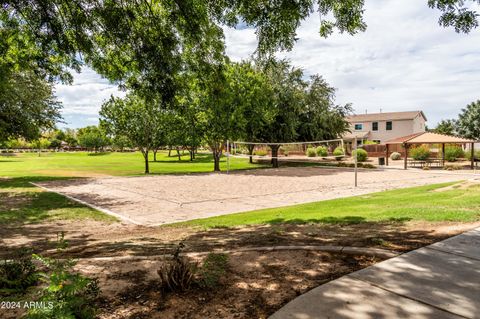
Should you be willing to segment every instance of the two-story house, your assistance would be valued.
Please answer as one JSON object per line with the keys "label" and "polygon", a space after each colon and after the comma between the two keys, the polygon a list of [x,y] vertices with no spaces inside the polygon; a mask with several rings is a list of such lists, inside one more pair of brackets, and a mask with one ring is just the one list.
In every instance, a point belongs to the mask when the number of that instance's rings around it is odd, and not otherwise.
{"label": "two-story house", "polygon": [[356,136],[359,146],[367,140],[373,141],[382,144],[386,141],[396,138],[416,133],[425,132],[427,119],[423,111],[411,111],[407,112],[389,112],[381,113],[361,114],[349,116],[347,119],[350,124],[350,133],[346,134],[342,137],[346,140],[353,140]]}

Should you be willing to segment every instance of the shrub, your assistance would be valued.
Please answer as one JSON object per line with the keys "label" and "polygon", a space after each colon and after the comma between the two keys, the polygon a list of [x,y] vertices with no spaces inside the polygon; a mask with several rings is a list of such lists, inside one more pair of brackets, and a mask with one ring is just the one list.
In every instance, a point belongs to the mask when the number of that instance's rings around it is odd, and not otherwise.
{"label": "shrub", "polygon": [[[480,150],[478,150],[474,152],[474,159],[476,160],[480,160]],[[465,152],[466,154],[466,158],[469,160],[471,160],[471,151],[467,151]]]}
{"label": "shrub", "polygon": [[362,143],[365,145],[376,145],[380,143],[374,141],[368,140],[367,140]]}
{"label": "shrub", "polygon": [[201,287],[208,288],[213,288],[218,285],[222,276],[226,273],[226,269],[228,262],[228,256],[225,254],[213,253],[209,253],[206,258],[202,266],[199,271],[198,276],[199,274],[198,282]]}
{"label": "shrub", "polygon": [[338,147],[333,151],[333,155],[336,156],[343,156],[345,153],[343,148],[342,147]]}
{"label": "shrub", "polygon": [[266,156],[268,154],[267,150],[263,149],[258,149],[260,150],[255,150],[254,153],[254,155],[259,156]]}
{"label": "shrub", "polygon": [[180,243],[174,253],[172,260],[164,264],[157,272],[160,278],[160,287],[166,291],[185,291],[189,289],[194,282],[197,265],[188,261],[187,259],[180,256],[180,251],[184,248],[184,244]]}
{"label": "shrub", "polygon": [[345,152],[343,148],[339,146],[340,147],[335,148],[334,152],[333,150],[333,155],[334,155],[336,160],[338,161],[342,160],[343,156],[344,158]]}
{"label": "shrub", "polygon": [[410,149],[409,153],[411,157],[415,160],[425,160],[429,158],[430,154],[430,149],[425,145],[421,145]]}
{"label": "shrub", "polygon": [[[44,303],[47,307],[31,308],[28,312],[25,318],[32,319],[67,318],[90,319],[95,318],[96,312],[94,305],[95,301],[99,294],[100,290],[98,284],[98,279],[92,279],[73,271],[76,261],[72,259],[59,259],[43,257],[35,254],[32,256],[40,261],[46,268],[47,272],[41,274],[40,279],[44,281],[47,285],[41,292],[39,301]],[[68,245],[62,233],[59,238],[57,244],[57,250],[60,251]]]}
{"label": "shrub", "polygon": [[445,149],[445,160],[449,162],[455,162],[458,158],[462,158],[465,157],[465,153],[461,147],[455,146],[447,146]]}
{"label": "shrub", "polygon": [[316,152],[315,148],[313,148],[309,147],[308,149],[307,147],[306,155],[309,157],[315,157],[317,153]]}
{"label": "shrub", "polygon": [[364,149],[357,149],[352,152],[352,155],[355,159],[355,155],[356,153],[358,163],[359,162],[365,162],[367,160],[368,154]]}
{"label": "shrub", "polygon": [[324,157],[328,156],[328,151],[326,147],[324,146],[319,146],[315,149],[317,156]]}
{"label": "shrub", "polygon": [[24,293],[28,288],[37,284],[39,277],[36,266],[33,262],[31,250],[22,248],[13,254],[12,258],[1,261],[0,268],[0,295],[7,295],[19,293]]}
{"label": "shrub", "polygon": [[398,152],[393,152],[390,156],[391,159],[394,160],[400,160],[401,158],[401,154]]}

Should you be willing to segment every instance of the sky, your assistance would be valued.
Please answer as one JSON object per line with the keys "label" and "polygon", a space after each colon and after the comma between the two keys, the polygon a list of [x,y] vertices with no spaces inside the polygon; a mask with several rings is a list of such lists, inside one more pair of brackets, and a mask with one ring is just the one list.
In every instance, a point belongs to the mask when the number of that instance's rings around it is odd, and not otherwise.
{"label": "sky", "polygon": [[[292,64],[303,69],[306,75],[318,74],[323,76],[329,84],[337,89],[336,104],[352,103],[355,113],[366,113],[423,110],[427,117],[429,127],[433,127],[442,119],[456,118],[461,109],[471,102],[480,99],[480,28],[467,35],[457,33],[452,29],[438,26],[439,11],[428,8],[426,0],[366,0],[364,19],[368,25],[367,31],[353,36],[336,33],[325,39],[319,36],[319,14],[314,14],[305,20],[297,31],[298,40],[292,52],[279,52],[276,57],[289,59]],[[64,127],[80,127],[98,123],[98,112],[103,101],[114,95],[121,96],[125,94],[90,69],[86,68],[80,74],[76,74],[73,86],[58,84],[55,91],[63,105]],[[225,29],[227,53],[232,60],[237,61],[248,58],[255,50],[257,41],[254,29]]]}

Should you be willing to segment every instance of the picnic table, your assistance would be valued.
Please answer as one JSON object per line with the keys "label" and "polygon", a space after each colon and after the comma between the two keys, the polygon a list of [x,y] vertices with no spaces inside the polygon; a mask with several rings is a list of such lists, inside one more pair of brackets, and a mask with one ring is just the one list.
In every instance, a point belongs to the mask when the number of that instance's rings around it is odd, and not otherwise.
{"label": "picnic table", "polygon": [[419,160],[409,159],[409,165],[413,167],[417,167],[417,166],[422,168],[425,167],[442,167],[443,165],[443,163],[441,159],[433,159]]}

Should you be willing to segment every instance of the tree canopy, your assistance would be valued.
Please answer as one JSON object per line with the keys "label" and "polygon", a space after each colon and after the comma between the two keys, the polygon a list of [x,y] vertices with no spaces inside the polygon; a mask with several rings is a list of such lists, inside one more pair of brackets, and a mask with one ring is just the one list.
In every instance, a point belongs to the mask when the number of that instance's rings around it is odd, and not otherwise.
{"label": "tree canopy", "polygon": [[51,84],[40,78],[32,72],[14,72],[6,75],[0,82],[0,141],[4,141],[13,138],[23,137],[28,140],[33,140],[39,138],[42,131],[54,128],[55,124],[60,118],[60,113],[61,105],[56,99],[53,93],[53,88]]}
{"label": "tree canopy", "polygon": [[464,137],[477,140],[480,140],[480,100],[471,103],[466,106],[466,108],[462,109],[457,122],[457,128],[458,134]]}

